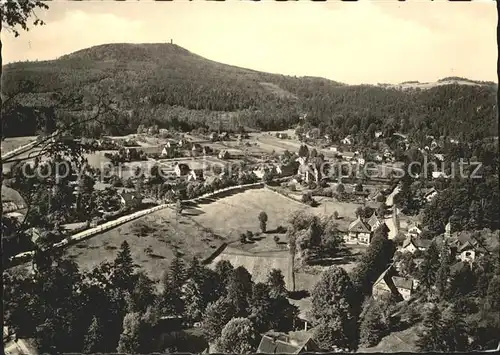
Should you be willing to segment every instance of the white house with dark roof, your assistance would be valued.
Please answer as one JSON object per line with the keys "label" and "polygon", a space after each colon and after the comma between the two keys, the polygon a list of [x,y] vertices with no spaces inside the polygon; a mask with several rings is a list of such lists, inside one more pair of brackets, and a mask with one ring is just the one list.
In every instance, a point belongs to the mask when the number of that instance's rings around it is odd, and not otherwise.
{"label": "white house with dark roof", "polygon": [[351,243],[369,245],[371,241],[371,227],[359,217],[349,225],[347,234],[344,238],[346,243]]}

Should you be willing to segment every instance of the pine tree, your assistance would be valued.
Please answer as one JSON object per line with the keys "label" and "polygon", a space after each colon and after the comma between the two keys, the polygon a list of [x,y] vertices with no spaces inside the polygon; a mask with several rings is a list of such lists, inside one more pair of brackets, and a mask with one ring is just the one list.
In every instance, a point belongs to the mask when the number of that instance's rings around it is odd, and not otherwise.
{"label": "pine tree", "polygon": [[372,303],[369,307],[367,311],[364,315],[363,319],[360,326],[360,342],[365,346],[369,347],[374,346],[379,343],[383,336],[386,330],[380,314],[381,310],[376,303]]}
{"label": "pine tree", "polygon": [[103,331],[100,323],[97,317],[94,316],[84,340],[83,353],[97,353],[103,351],[102,347],[103,339]]}
{"label": "pine tree", "polygon": [[[344,269],[333,266],[326,270],[321,276],[321,278],[315,286],[312,293],[312,306],[311,313],[316,323],[331,330],[333,324],[335,329],[331,332],[331,336],[337,337],[337,339],[332,338],[331,342],[336,344],[340,347],[348,347],[353,350],[356,346],[356,316],[355,293],[353,285],[348,275]],[[324,338],[323,343],[329,343]],[[327,332],[322,334],[326,336]]]}
{"label": "pine tree", "polygon": [[141,345],[140,340],[141,334],[142,320],[139,313],[128,313],[125,317],[123,321],[123,330],[118,344],[117,351],[121,353],[134,354],[139,353],[141,349]]}
{"label": "pine tree", "polygon": [[259,332],[263,332],[269,329],[269,325],[271,321],[272,313],[272,301],[269,295],[270,293],[270,289],[268,285],[261,283],[255,283],[253,287],[252,295],[250,301],[250,317],[253,321],[256,327]]}
{"label": "pine tree", "polygon": [[280,296],[287,297],[288,294],[286,288],[284,277],[280,269],[272,269],[269,273],[267,279],[267,284],[270,288],[269,293],[271,298],[276,298]]}
{"label": "pine tree", "polygon": [[420,270],[419,274],[420,274],[421,285],[427,289],[429,289],[435,284],[436,280],[437,272],[440,264],[439,261],[439,253],[436,244],[432,243],[424,255],[424,260],[420,266]]}
{"label": "pine tree", "polygon": [[444,245],[441,251],[441,260],[439,268],[436,273],[436,283],[435,285],[437,289],[438,293],[442,299],[446,299],[449,293],[449,289],[448,284],[450,276],[451,253],[448,247]]}
{"label": "pine tree", "polygon": [[232,301],[236,311],[237,317],[247,316],[249,311],[249,300],[252,294],[253,283],[251,279],[251,276],[245,268],[240,266],[234,269],[227,287],[227,295],[228,299]]}
{"label": "pine tree", "polygon": [[416,344],[419,351],[426,352],[441,352],[446,351],[445,342],[444,336],[442,331],[443,327],[442,322],[442,315],[440,311],[437,306],[433,306],[432,309],[428,310],[424,318],[423,325],[423,330],[419,332],[418,337]]}
{"label": "pine tree", "polygon": [[124,291],[129,291],[132,289],[134,281],[134,270],[135,266],[132,258],[129,245],[127,241],[123,241],[117,256],[114,261],[113,266],[113,271],[111,280],[114,286]]}

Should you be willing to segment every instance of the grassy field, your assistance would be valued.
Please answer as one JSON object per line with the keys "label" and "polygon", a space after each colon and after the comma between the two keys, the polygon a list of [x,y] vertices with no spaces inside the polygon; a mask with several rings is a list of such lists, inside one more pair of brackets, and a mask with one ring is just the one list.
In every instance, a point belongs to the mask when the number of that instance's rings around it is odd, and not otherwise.
{"label": "grassy field", "polygon": [[281,196],[273,192],[264,189],[246,190],[241,193],[216,200],[208,204],[202,204],[192,207],[188,212],[196,222],[211,229],[218,234],[225,236],[229,239],[237,239],[240,234],[249,230],[255,233],[259,231],[259,225],[258,216],[261,211],[267,212],[268,218],[267,230],[275,230],[280,225],[285,226],[287,222],[286,220],[291,213],[300,210],[307,210],[309,207]]}
{"label": "grassy field", "polygon": [[174,211],[166,209],[125,224],[117,228],[113,229],[69,247],[66,251],[67,256],[75,260],[82,269],[90,269],[105,261],[113,261],[121,244],[125,239],[129,243],[134,261],[139,266],[152,278],[159,280],[169,265],[176,252],[181,252],[187,261],[195,255],[203,258],[209,255],[223,242],[210,236],[187,219],[182,217],[177,221]]}
{"label": "grassy field", "polygon": [[[286,246],[287,240],[285,234],[277,234],[275,230],[278,226],[286,226],[288,217],[291,213],[300,210],[320,214],[325,212],[321,207],[313,208],[291,200],[266,189],[256,189],[212,200],[206,200],[194,205],[187,206],[178,221],[174,211],[165,209],[96,236],[69,247],[66,252],[69,257],[74,259],[83,269],[89,269],[106,260],[113,260],[122,241],[128,240],[134,261],[154,279],[159,279],[170,263],[176,251],[183,253],[187,261],[194,255],[203,258],[208,256],[225,241],[231,244],[213,263],[223,259],[228,260],[235,266],[245,266],[257,281],[263,281],[272,268],[281,269],[289,285],[290,281],[290,260]],[[315,266],[296,273],[296,289],[311,289],[319,278],[325,266]],[[258,214],[264,210],[268,215],[267,234],[260,233]],[[238,236],[248,230],[255,234],[254,242],[242,244]],[[339,261],[335,263],[349,271],[355,263]],[[276,234],[280,239],[278,244],[273,240]],[[335,208],[339,209],[340,204],[336,203]],[[353,205],[345,208],[354,209]]]}

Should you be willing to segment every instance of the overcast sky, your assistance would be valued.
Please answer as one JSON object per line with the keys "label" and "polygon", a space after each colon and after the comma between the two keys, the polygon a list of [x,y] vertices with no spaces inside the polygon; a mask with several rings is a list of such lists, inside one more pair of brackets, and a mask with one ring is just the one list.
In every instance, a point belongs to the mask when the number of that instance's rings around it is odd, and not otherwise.
{"label": "overcast sky", "polygon": [[320,76],[350,84],[369,83],[396,83],[412,80],[426,82],[449,76],[459,76],[479,80],[497,81],[496,67],[497,55],[496,35],[497,13],[494,0],[475,1],[471,3],[454,3],[446,1],[412,0],[404,2],[391,1],[344,3],[340,2],[314,3],[307,1],[279,3],[269,1],[255,2],[229,1],[224,2],[178,1],[171,2],[133,1],[122,2],[106,1],[69,2],[60,0],[49,3],[50,10],[37,12],[47,24],[42,27],[36,27],[16,38],[2,30],[3,62],[52,59],[83,48],[106,43],[134,43],[173,42],[208,59],[234,65],[269,72],[301,76]]}

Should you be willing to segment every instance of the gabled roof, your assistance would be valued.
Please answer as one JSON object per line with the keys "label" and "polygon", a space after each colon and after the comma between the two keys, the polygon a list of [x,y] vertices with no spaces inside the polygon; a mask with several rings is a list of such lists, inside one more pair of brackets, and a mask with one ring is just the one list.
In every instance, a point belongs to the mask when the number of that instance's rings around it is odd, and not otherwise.
{"label": "gabled roof", "polygon": [[181,171],[187,171],[185,170],[189,171],[190,169],[188,165],[184,163],[177,163],[176,166],[178,166]]}
{"label": "gabled roof", "polygon": [[418,238],[417,239],[413,241],[417,247],[420,248],[428,249],[432,243],[432,242],[433,241],[424,239]]}
{"label": "gabled roof", "polygon": [[413,281],[412,279],[398,276],[394,276],[393,275],[392,280],[394,284],[397,288],[401,288],[409,290],[412,290],[413,288]]}
{"label": "gabled roof", "polygon": [[298,339],[292,344],[290,337],[285,334],[269,332],[268,334],[263,335],[261,341],[257,350],[257,353],[276,354],[297,354],[304,350],[305,345],[311,341],[311,336],[309,335],[302,339]]}
{"label": "gabled roof", "polygon": [[350,224],[348,230],[352,232],[356,232],[363,233],[361,232],[370,233],[370,226],[368,226],[364,221],[363,222],[359,216],[357,219]]}
{"label": "gabled roof", "polygon": [[141,199],[142,199],[142,195],[137,192],[123,192],[119,194],[123,199],[126,202],[130,202],[134,200]]}
{"label": "gabled roof", "polygon": [[379,222],[380,222],[378,218],[374,212],[371,217],[366,221],[368,225],[372,228],[373,228],[373,226]]}

